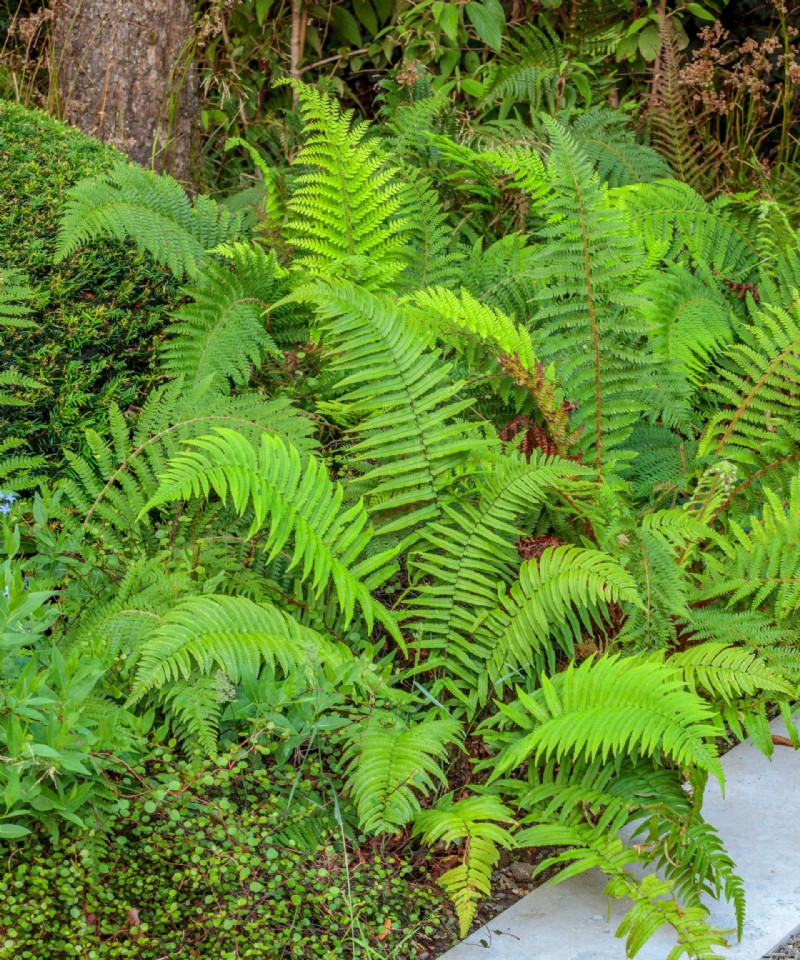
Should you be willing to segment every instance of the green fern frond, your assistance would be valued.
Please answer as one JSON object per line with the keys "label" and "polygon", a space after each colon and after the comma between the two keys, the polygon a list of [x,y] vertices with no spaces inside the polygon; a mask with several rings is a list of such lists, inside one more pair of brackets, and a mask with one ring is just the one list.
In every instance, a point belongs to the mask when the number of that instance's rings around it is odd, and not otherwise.
{"label": "green fern frond", "polygon": [[520,568],[518,580],[496,604],[494,609],[472,626],[477,640],[487,652],[489,677],[496,683],[521,668],[527,676],[541,674],[546,664],[552,672],[555,668],[555,643],[570,657],[574,656],[575,641],[579,642],[584,630],[591,635],[597,633],[609,616],[609,604],[626,602],[634,606],[642,605],[635,580],[614,558],[600,551],[572,546],[563,546],[546,549],[539,560],[526,561]]}
{"label": "green fern frond", "polygon": [[709,202],[689,185],[676,180],[661,180],[655,183],[643,183],[614,191],[614,200],[624,213],[629,230],[639,237],[652,261],[663,260],[685,265],[687,252],[691,263],[707,282],[726,280],[741,283],[757,281],[761,255],[757,240],[746,226],[741,224],[724,198]]}
{"label": "green fern frond", "polygon": [[463,843],[461,862],[441,875],[437,882],[454,904],[459,921],[460,937],[466,937],[476,912],[479,900],[490,895],[492,872],[499,859],[500,848],[509,849],[515,845],[514,840],[507,828],[500,825],[513,823],[513,813],[496,797],[489,795],[468,797],[456,802],[450,793],[438,802],[432,810],[422,811],[415,819],[414,834],[421,835],[424,842],[430,845],[440,842],[449,845]]}
{"label": "green fern frond", "polygon": [[272,560],[294,539],[290,568],[300,565],[300,580],[310,580],[318,596],[331,583],[347,623],[351,622],[357,605],[371,630],[374,619],[384,625],[397,640],[401,639],[391,614],[372,598],[367,584],[384,580],[393,569],[391,552],[362,556],[374,535],[362,502],[342,510],[344,496],[341,486],[332,482],[324,466],[312,457],[305,464],[296,448],[275,436],[264,434],[257,449],[249,439],[232,429],[217,428],[216,435],[189,440],[190,449],[173,457],[160,479],[158,488],[142,512],[171,501],[208,496],[213,489],[224,503],[229,498],[239,516],[252,509],[253,516],[248,537],[270,524],[262,545]]}
{"label": "green fern frond", "polygon": [[357,810],[361,829],[372,834],[397,833],[420,812],[418,793],[429,797],[437,783],[447,784],[439,765],[449,745],[457,743],[460,735],[459,725],[451,718],[428,718],[411,723],[392,713],[378,710],[348,730],[348,744],[344,756],[347,767],[348,786]]}
{"label": "green fern frond", "polygon": [[384,534],[404,530],[441,516],[441,500],[459,471],[465,471],[469,461],[480,463],[492,442],[481,437],[482,424],[458,419],[472,401],[458,396],[461,385],[451,364],[443,361],[439,352],[430,348],[398,306],[381,297],[345,283],[304,287],[299,296],[315,303],[325,351],[331,358],[330,370],[339,378],[336,387],[358,440],[350,450],[353,459],[367,467],[356,488],[367,490],[377,529]]}
{"label": "green fern frond", "polygon": [[755,651],[718,643],[704,643],[673,655],[668,662],[680,671],[689,688],[729,702],[764,691],[776,694],[792,695],[793,689],[775,670],[771,669]]}
{"label": "green fern frond", "polygon": [[255,246],[235,244],[226,248],[227,263],[208,262],[203,265],[193,286],[186,291],[193,299],[179,308],[169,329],[170,336],[162,349],[163,367],[168,376],[181,379],[189,387],[214,378],[218,387],[223,388],[230,382],[241,386],[249,381],[251,365],[259,365],[266,353],[281,355],[269,332],[271,308],[283,294],[281,282],[284,275],[273,253],[268,253]]}
{"label": "green fern frond", "polygon": [[527,371],[534,371],[539,363],[530,333],[524,326],[515,322],[499,310],[479,301],[467,290],[462,288],[459,292],[433,286],[412,295],[411,301],[419,313],[419,329],[426,328],[449,342],[448,334],[461,334],[475,339],[475,353],[485,348],[485,342],[489,341],[495,351],[517,357]]}
{"label": "green fern frond", "polygon": [[0,441],[0,482],[5,490],[12,492],[30,489],[36,485],[39,474],[39,468],[44,467],[46,462],[44,457],[28,453],[23,440],[19,438],[5,438]]}
{"label": "green fern frond", "polygon": [[749,531],[730,519],[731,539],[718,542],[722,553],[709,555],[707,569],[704,573],[701,596],[705,598],[727,597],[728,605],[746,604],[753,611],[767,609],[779,624],[793,625],[800,610],[800,476],[795,475],[791,482],[787,501],[767,487],[761,490],[763,504],[761,516],[751,518]]}
{"label": "green fern frond", "polygon": [[563,85],[562,69],[565,56],[561,40],[546,20],[542,18],[540,27],[529,22],[519,26],[506,37],[505,49],[500,55],[490,61],[490,71],[484,85],[485,90],[482,99],[487,103],[501,102],[500,118],[505,118],[514,104],[522,102],[535,114],[544,107],[550,113],[556,113],[556,102],[559,96],[559,87]]}
{"label": "green fern frond", "polygon": [[447,213],[443,210],[439,196],[430,180],[412,169],[405,171],[406,175],[401,196],[402,204],[398,212],[401,221],[405,223],[407,239],[404,251],[407,262],[402,278],[403,286],[412,289],[423,289],[431,285],[453,286],[462,277],[465,255],[454,239],[454,230]]}
{"label": "green fern frond", "polygon": [[616,932],[617,937],[625,938],[627,956],[634,957],[655,932],[668,923],[678,933],[678,943],[669,953],[666,960],[678,960],[685,956],[690,960],[721,960],[714,948],[727,946],[726,932],[708,924],[708,909],[702,904],[683,905],[676,902],[673,883],[650,873],[638,880],[628,868],[640,859],[639,854],[621,840],[589,824],[567,824],[540,824],[522,831],[517,837],[517,842],[545,846],[568,846],[568,851],[546,860],[537,867],[540,871],[556,864],[568,864],[555,876],[553,883],[562,882],[577,874],[597,868],[609,878],[604,893],[615,898],[630,898],[634,905],[624,918]]}
{"label": "green fern frond", "polygon": [[792,451],[800,438],[797,422],[800,414],[800,307],[788,311],[766,305],[755,312],[755,323],[740,332],[741,342],[729,347],[724,361],[717,366],[717,377],[709,386],[725,407],[711,418],[701,442],[700,455],[711,453],[751,468],[759,468],[780,460]]}
{"label": "green fern frond", "polygon": [[651,148],[638,142],[633,134],[627,116],[619,111],[603,107],[593,107],[577,116],[570,129],[578,144],[595,165],[598,177],[612,188],[638,183],[651,182],[672,176],[668,162]]}
{"label": "green fern frond", "polygon": [[401,273],[405,265],[404,247],[408,241],[406,223],[398,214],[402,204],[402,189],[395,169],[377,141],[366,139],[368,125],[362,121],[353,125],[353,111],[343,111],[334,99],[312,87],[295,84],[307,137],[294,162],[307,170],[297,177],[288,206],[287,238],[298,248],[293,264],[317,275],[341,276],[343,267],[354,271],[360,282],[367,286],[386,286]]}
{"label": "green fern frond", "polygon": [[407,623],[421,635],[419,645],[437,652],[446,671],[441,682],[449,692],[469,705],[474,696],[482,704],[488,700],[491,681],[497,681],[507,665],[487,669],[487,661],[492,659],[492,647],[485,647],[486,635],[475,632],[475,621],[495,610],[500,586],[512,583],[520,561],[515,544],[522,531],[520,522],[548,496],[563,492],[571,498],[581,495],[590,471],[558,458],[533,455],[529,462],[520,454],[494,464],[485,480],[477,506],[464,500],[446,509],[442,522],[427,524],[418,554],[413,556],[413,568],[426,577],[408,611]]}
{"label": "green fern frond", "polygon": [[81,181],[70,189],[64,213],[60,224],[56,260],[63,260],[88,241],[102,237],[133,240],[139,250],[147,252],[178,276],[194,276],[207,254],[221,243],[233,240],[241,234],[242,220],[208,197],[199,194],[193,206],[181,185],[167,175],[161,175],[122,161],[110,173]]}
{"label": "green fern frond", "polygon": [[501,713],[521,731],[503,735],[504,748],[491,762],[494,779],[528,761],[546,761],[550,756],[562,762],[571,757],[590,759],[634,752],[638,755],[659,757],[664,755],[679,764],[694,765],[713,774],[722,782],[723,773],[715,742],[721,731],[720,721],[711,706],[688,688],[679,674],[667,664],[609,655],[595,660],[591,658],[550,678],[541,677],[542,688],[530,694],[518,689],[518,699],[511,705],[500,704]]}
{"label": "green fern frond", "polygon": [[71,470],[60,482],[71,505],[79,516],[81,524],[118,552],[124,553],[131,536],[138,538],[137,550],[147,543],[151,533],[137,519],[157,488],[157,478],[166,468],[170,458],[180,450],[181,443],[217,428],[234,429],[256,442],[265,431],[284,437],[307,458],[316,445],[311,438],[313,423],[283,400],[266,401],[258,396],[225,397],[215,392],[185,392],[181,380],[151,392],[132,431],[119,408],[112,407],[109,416],[109,438],[103,437],[93,431],[87,433],[87,454],[81,455],[66,453]]}
{"label": "green fern frond", "polygon": [[221,669],[235,684],[244,670],[257,672],[263,663],[286,674],[331,657],[342,658],[332,643],[271,605],[254,603],[244,598],[221,595],[204,595],[185,598],[160,618],[140,648],[136,662],[136,674],[129,702],[135,702],[148,692],[175,681],[188,681],[195,675],[206,676]]}
{"label": "green fern frond", "polygon": [[0,327],[29,328],[36,326],[35,322],[26,318],[36,303],[36,294],[21,271],[7,268],[0,268]]}
{"label": "green fern frond", "polygon": [[675,265],[644,281],[637,290],[642,299],[640,313],[647,325],[651,347],[660,362],[675,366],[691,385],[696,385],[704,380],[710,364],[721,349],[732,342],[737,324],[729,304],[721,293],[684,268]]}
{"label": "green fern frond", "polygon": [[546,168],[535,156],[512,151],[493,155],[493,162],[514,173],[517,183],[529,193],[538,212],[545,218],[545,225],[537,231],[542,240],[532,270],[537,280],[536,340],[542,360],[554,363],[568,399],[578,407],[572,418],[584,428],[580,446],[595,462],[598,472],[621,456],[618,449],[628,435],[643,403],[643,372],[648,366],[648,356],[637,348],[642,328],[631,319],[637,302],[631,282],[643,257],[621,213],[597,177],[590,159],[581,151],[569,129],[545,117],[552,147]]}
{"label": "green fern frond", "polygon": [[215,755],[217,747],[220,707],[218,696],[218,684],[214,677],[198,676],[189,681],[183,680],[169,684],[161,690],[161,702],[168,716],[175,726],[182,739],[192,745],[197,744],[206,755]]}

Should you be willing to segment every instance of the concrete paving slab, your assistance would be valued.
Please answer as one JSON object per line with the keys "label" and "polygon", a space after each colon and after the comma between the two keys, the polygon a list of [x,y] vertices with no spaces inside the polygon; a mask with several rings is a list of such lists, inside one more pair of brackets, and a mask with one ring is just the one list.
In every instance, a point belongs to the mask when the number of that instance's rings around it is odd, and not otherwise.
{"label": "concrete paving slab", "polygon": [[[748,741],[728,752],[723,759],[726,778],[726,794],[724,800],[715,781],[708,783],[703,814],[718,830],[746,885],[747,915],[742,942],[732,944],[722,955],[729,960],[759,960],[800,924],[800,751],[778,746],[771,762]],[[627,908],[619,902],[610,905],[602,893],[606,880],[594,870],[553,887],[539,887],[447,953],[440,960],[625,960],[624,942],[613,935]],[[664,960],[676,942],[675,934],[663,928],[637,955],[637,960]],[[725,903],[711,902],[711,921],[722,929],[735,927],[734,911]],[[772,723],[773,732],[786,734],[781,720]]]}

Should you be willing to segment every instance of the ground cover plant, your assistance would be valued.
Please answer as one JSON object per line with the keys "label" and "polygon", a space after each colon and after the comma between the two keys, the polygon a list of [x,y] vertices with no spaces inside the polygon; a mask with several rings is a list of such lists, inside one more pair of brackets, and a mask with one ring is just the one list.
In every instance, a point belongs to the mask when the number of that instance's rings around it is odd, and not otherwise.
{"label": "ground cover plant", "polygon": [[[671,959],[717,957],[732,932],[711,927],[701,896],[727,898],[741,930],[746,892],[701,805],[708,777],[723,778],[719,755],[723,741],[748,736],[770,754],[769,711],[789,713],[800,681],[798,408],[800,391],[797,234],[779,204],[759,194],[705,200],[605,108],[563,122],[544,115],[537,135],[520,144],[484,133],[453,136],[436,92],[387,86],[382,122],[367,126],[316,89],[297,84],[304,145],[286,170],[247,152],[264,183],[255,206],[188,197],[175,181],[123,164],[72,188],[60,226],[55,261],[64,265],[109,239],[127,241],[183,284],[183,298],[160,345],[159,382],[138,411],[116,407],[62,452],[67,465],[45,481],[12,463],[3,486],[2,697],[1,835],[10,846],[3,934],[8,956],[159,956],[178,949],[177,929],[208,956],[319,956],[411,956],[431,892],[384,883],[376,857],[437,852],[432,875],[451,900],[461,935],[468,933],[503,848],[551,847],[562,878],[598,866],[608,878],[608,894],[634,901],[619,931],[631,956],[665,923],[676,931]],[[60,873],[53,941],[45,944],[23,887],[29,862],[38,878]],[[104,876],[127,843],[132,865],[103,903],[87,877]],[[246,846],[275,851],[277,875],[246,857]],[[18,287],[4,288],[11,323],[24,307]],[[172,884],[166,912],[152,912],[153,891]],[[177,844],[177,866],[168,878],[161,850]]]}

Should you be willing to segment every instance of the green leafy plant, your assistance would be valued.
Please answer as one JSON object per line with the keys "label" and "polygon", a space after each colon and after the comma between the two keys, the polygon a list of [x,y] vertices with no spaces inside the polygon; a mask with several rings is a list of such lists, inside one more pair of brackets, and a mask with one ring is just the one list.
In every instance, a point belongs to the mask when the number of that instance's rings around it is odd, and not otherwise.
{"label": "green leafy plant", "polygon": [[[179,198],[175,183],[124,172],[80,185],[62,228],[63,253],[130,232],[161,266],[185,271],[190,280],[160,349],[162,384],[129,418],[112,406],[107,425],[90,429],[61,477],[31,499],[3,500],[27,533],[18,568],[59,593],[57,619],[45,627],[46,642],[66,664],[98,664],[92,680],[115,727],[95,734],[112,799],[123,769],[146,765],[149,747],[174,733],[182,751],[200,757],[261,746],[246,762],[298,785],[312,768],[331,789],[338,859],[358,841],[383,846],[413,841],[455,851],[440,879],[466,934],[502,849],[522,845],[566,847],[541,866],[560,865],[562,879],[593,866],[606,873],[608,893],[634,902],[619,931],[632,956],[658,927],[670,925],[678,941],[670,956],[711,960],[726,938],[708,919],[707,894],[732,900],[741,932],[745,900],[740,879],[701,807],[708,776],[721,780],[720,739],[749,736],[768,754],[773,748],[768,716],[777,707],[787,720],[800,683],[795,563],[799,488],[795,461],[793,235],[785,222],[781,241],[762,247],[748,200],[713,200],[668,177],[659,158],[600,114],[582,124],[540,117],[547,143],[458,142],[438,129],[404,140],[407,116],[383,133],[404,147],[392,159],[378,135],[325,95],[294,83],[308,137],[285,180],[286,197],[245,237],[220,208]],[[90,723],[91,709],[80,700],[63,728],[67,741]],[[349,951],[361,934],[351,886],[347,898]],[[705,328],[688,307],[697,298],[714,308]],[[305,839],[317,854],[331,843],[311,828]],[[424,150],[448,176],[430,177]],[[162,244],[165,213],[176,245]],[[468,204],[470,230],[453,196]]]}

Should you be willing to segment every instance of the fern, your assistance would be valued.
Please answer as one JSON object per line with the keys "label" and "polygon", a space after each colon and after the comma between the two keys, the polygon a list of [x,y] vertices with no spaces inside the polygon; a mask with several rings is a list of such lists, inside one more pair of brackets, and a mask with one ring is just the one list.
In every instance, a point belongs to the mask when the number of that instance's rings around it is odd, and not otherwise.
{"label": "fern", "polygon": [[671,666],[680,670],[685,681],[691,689],[721,698],[728,702],[764,691],[791,695],[792,689],[777,672],[769,668],[754,651],[742,649],[721,643],[705,643],[674,655],[669,662]]}
{"label": "fern", "polygon": [[193,206],[181,186],[170,177],[122,162],[106,175],[83,180],[70,189],[64,214],[60,223],[56,260],[63,260],[88,241],[101,237],[111,237],[119,240],[132,239],[139,250],[147,252],[177,276],[194,276],[210,251],[222,243],[233,240],[241,234],[241,219],[208,197],[199,194]]}
{"label": "fern", "polygon": [[751,518],[750,530],[746,531],[734,521],[730,521],[732,539],[720,540],[721,553],[709,555],[702,597],[727,597],[729,605],[746,604],[754,611],[766,608],[779,623],[786,621],[793,623],[800,606],[800,484],[800,476],[795,475],[791,482],[787,504],[771,489],[762,489],[763,505],[761,516]]}
{"label": "fern", "polygon": [[28,316],[36,302],[36,297],[35,293],[28,283],[23,273],[18,270],[3,268],[0,274],[0,327],[30,328],[36,325]]}
{"label": "fern", "polygon": [[517,582],[475,629],[477,639],[487,652],[489,677],[496,683],[519,667],[529,676],[541,674],[546,664],[552,672],[555,667],[555,649],[552,638],[567,656],[573,657],[583,631],[596,635],[609,615],[609,604],[625,601],[634,605],[641,605],[635,581],[614,559],[596,550],[566,546],[545,550],[540,559],[523,562]]}
{"label": "fern", "polygon": [[570,129],[577,143],[595,165],[598,177],[612,187],[626,186],[632,184],[655,181],[671,176],[671,171],[667,161],[652,149],[638,142],[632,132],[626,117],[617,111],[602,107],[593,107],[576,117]]}
{"label": "fern", "polygon": [[642,402],[641,372],[648,359],[634,349],[640,333],[629,317],[636,301],[631,292],[630,276],[638,267],[638,254],[623,218],[603,190],[587,157],[582,153],[569,131],[554,121],[546,120],[552,146],[547,168],[533,156],[512,153],[505,159],[498,155],[495,160],[514,173],[519,184],[529,192],[547,223],[538,232],[544,241],[536,261],[536,277],[545,281],[539,291],[539,308],[536,315],[537,339],[544,361],[556,363],[568,399],[578,406],[575,416],[584,429],[581,445],[592,457],[599,473],[608,459],[612,462],[620,455],[611,452],[626,440]]}
{"label": "fern", "polygon": [[637,291],[642,297],[641,314],[649,328],[649,338],[656,357],[662,362],[674,366],[687,381],[687,395],[692,386],[703,382],[714,358],[726,346],[732,342],[737,324],[731,308],[721,293],[703,282],[684,268],[674,266],[642,283]]}
{"label": "fern", "polygon": [[252,537],[268,520],[270,528],[262,544],[272,559],[294,538],[294,546],[289,569],[301,563],[301,580],[310,579],[318,595],[331,583],[347,623],[351,621],[357,604],[371,629],[374,619],[385,626],[397,639],[401,639],[391,616],[370,594],[370,585],[382,583],[392,570],[389,552],[361,557],[373,536],[365,510],[361,502],[342,511],[343,489],[330,481],[324,467],[313,458],[304,463],[296,448],[277,437],[264,434],[258,449],[245,437],[231,429],[217,427],[217,434],[188,441],[191,449],[172,458],[144,512],[171,501],[209,495],[212,488],[225,503],[229,494],[235,511],[240,515],[251,509],[253,516],[248,536]]}
{"label": "fern", "polygon": [[154,627],[145,635],[135,661],[136,674],[129,701],[132,706],[146,694],[163,688],[162,698],[180,726],[209,753],[215,752],[220,708],[219,681],[212,674],[220,674],[236,683],[243,674],[257,672],[263,664],[273,671],[277,667],[285,677],[309,669],[316,662],[331,662],[339,666],[343,660],[343,653],[314,631],[299,624],[274,606],[254,603],[242,597],[205,595],[185,598],[157,620]]}
{"label": "fern", "polygon": [[170,377],[181,378],[188,388],[215,378],[218,388],[230,381],[241,386],[249,381],[251,365],[259,365],[266,352],[281,355],[268,330],[272,306],[282,295],[281,281],[284,275],[273,254],[267,254],[255,246],[237,244],[227,249],[230,257],[228,264],[208,262],[199,273],[196,284],[188,291],[194,302],[184,304],[175,314],[175,321],[170,327],[170,338],[162,349],[164,370]]}
{"label": "fern", "polygon": [[563,491],[566,498],[579,495],[587,470],[561,460],[533,455],[528,463],[521,455],[497,464],[485,481],[477,506],[463,500],[456,506],[446,508],[442,522],[428,524],[413,565],[425,578],[407,614],[409,624],[420,634],[420,645],[439,653],[438,660],[446,670],[441,684],[452,694],[468,704],[474,699],[485,704],[491,686],[505,671],[504,655],[498,651],[487,671],[487,660],[493,659],[493,643],[487,647],[487,633],[475,632],[475,621],[496,609],[500,585],[512,583],[520,560],[514,545],[521,532],[521,521],[547,497]]}
{"label": "fern", "polygon": [[513,704],[500,706],[501,714],[524,731],[521,736],[506,737],[507,744],[492,764],[494,779],[530,759],[547,761],[551,756],[558,761],[574,756],[589,761],[596,756],[606,758],[612,754],[665,755],[676,763],[694,765],[713,774],[722,782],[723,774],[714,740],[721,734],[720,722],[709,705],[688,689],[680,676],[668,665],[609,655],[596,660],[590,658],[578,666],[571,665],[552,679],[541,677],[542,688],[531,695],[518,689],[518,699]]}
{"label": "fern", "polygon": [[677,178],[699,192],[708,193],[713,188],[717,173],[718,156],[708,144],[703,144],[695,134],[696,119],[680,77],[680,53],[676,31],[669,17],[661,10],[658,17],[660,46],[656,62],[647,116],[653,144],[670,164]]}
{"label": "fern", "polygon": [[[515,103],[524,102],[534,114],[544,106],[551,113],[555,113],[560,87],[563,83],[562,72],[564,53],[561,41],[548,22],[542,18],[541,25],[525,24],[517,28],[507,39],[505,51],[498,57],[492,60],[483,98],[487,102],[501,102],[500,117],[505,118]],[[581,92],[585,99],[590,99],[587,86]]]}
{"label": "fern", "polygon": [[446,783],[439,762],[448,744],[456,744],[459,734],[458,724],[450,718],[428,718],[412,723],[385,711],[375,711],[372,715],[355,725],[348,734],[348,745],[345,752],[349,788],[358,813],[361,829],[370,833],[396,833],[413,819],[420,809],[417,792],[429,797],[437,782]]}
{"label": "fern", "polygon": [[296,85],[307,138],[295,162],[308,170],[299,175],[288,206],[287,235],[298,249],[294,264],[315,274],[341,276],[342,267],[354,271],[360,282],[368,286],[386,286],[403,270],[406,223],[398,215],[402,202],[402,190],[396,179],[396,172],[375,142],[364,139],[368,128],[364,122],[352,126],[352,112],[343,112],[332,98],[310,87]]}
{"label": "fern", "polygon": [[767,306],[754,314],[757,322],[741,332],[741,342],[730,347],[710,388],[724,405],[722,410],[711,418],[701,442],[700,452],[726,458],[751,469],[765,470],[792,453],[800,437],[797,426],[798,410],[800,403],[800,362],[797,355],[800,344],[800,308],[796,307],[789,311]]}
{"label": "fern", "polygon": [[454,240],[454,230],[449,218],[442,208],[439,196],[430,180],[412,169],[407,173],[401,196],[402,204],[398,212],[400,220],[406,224],[405,234],[404,255],[407,262],[402,277],[402,284],[412,289],[424,289],[431,284],[452,286],[462,277],[465,253]]}
{"label": "fern", "polygon": [[427,844],[443,843],[448,845],[464,841],[460,864],[443,873],[437,881],[453,902],[459,922],[460,936],[466,938],[476,912],[478,901],[490,895],[492,872],[499,859],[500,848],[510,849],[515,843],[508,830],[500,824],[512,822],[512,813],[498,798],[490,795],[469,797],[456,802],[450,794],[441,799],[434,809],[421,812],[415,820],[414,833],[420,835]]}
{"label": "fern", "polygon": [[137,657],[135,682],[131,694],[132,702],[151,690],[171,681],[188,679],[196,672],[208,676],[212,670],[221,670],[235,682],[244,670],[256,671],[263,662],[288,673],[318,658],[331,655],[332,645],[273,606],[257,604],[243,598],[207,595],[187,598],[163,616],[143,644]]}
{"label": "fern", "polygon": [[751,231],[734,216],[726,200],[722,197],[710,203],[688,185],[674,180],[662,180],[655,183],[643,183],[614,192],[614,200],[624,213],[630,231],[637,235],[652,261],[662,260],[684,266],[687,253],[691,263],[706,283],[721,285],[723,281],[747,283],[757,280],[760,255],[758,244]]}
{"label": "fern", "polygon": [[453,483],[455,473],[466,468],[468,460],[478,460],[490,445],[480,437],[480,423],[458,420],[471,401],[458,396],[460,385],[450,364],[443,362],[438,351],[426,348],[426,342],[405,319],[401,310],[381,297],[347,284],[321,284],[304,288],[300,295],[316,304],[325,352],[332,357],[331,368],[338,378],[339,404],[356,423],[354,430],[359,440],[350,450],[356,463],[370,464],[358,485],[369,492],[371,511],[381,534],[405,529],[440,516],[441,500]]}
{"label": "fern", "polygon": [[185,393],[181,380],[151,393],[133,429],[129,428],[121,411],[112,406],[109,418],[110,439],[90,430],[86,437],[88,452],[84,455],[66,453],[72,471],[60,481],[70,503],[80,517],[80,523],[116,550],[125,552],[127,542],[133,534],[147,540],[147,529],[139,521],[139,515],[156,490],[157,478],[180,448],[182,442],[217,428],[234,429],[256,441],[266,430],[285,437],[306,456],[315,446],[310,437],[313,427],[308,419],[296,413],[284,400],[266,402],[257,397],[226,398],[214,393]]}

